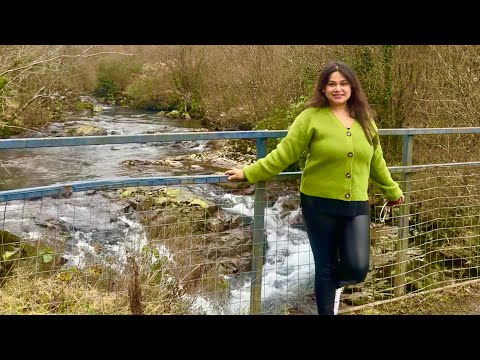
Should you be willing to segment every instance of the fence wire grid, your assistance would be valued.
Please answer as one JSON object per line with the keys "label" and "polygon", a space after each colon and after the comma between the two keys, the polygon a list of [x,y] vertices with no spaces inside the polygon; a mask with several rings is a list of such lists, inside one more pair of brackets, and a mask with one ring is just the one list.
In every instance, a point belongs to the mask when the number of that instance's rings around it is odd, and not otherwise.
{"label": "fence wire grid", "polygon": [[[255,184],[228,182],[223,175],[178,176],[132,179],[98,180],[0,192],[0,314],[315,314],[313,258],[304,228],[298,189],[300,173],[285,173],[269,181]],[[402,167],[391,167],[394,179],[400,183],[405,195],[405,204],[395,207],[382,222],[379,214],[385,199],[372,183],[369,190],[371,223],[370,269],[364,282],[346,287],[341,297],[340,313],[479,278],[480,215],[479,180],[480,162],[468,162],[468,156],[446,164],[412,165],[413,136],[423,139],[418,145],[421,150],[431,135],[446,136],[456,141],[460,135],[478,137],[480,128],[431,129],[382,129],[379,135],[402,136]],[[86,146],[110,144],[227,139],[256,139],[257,158],[266,156],[266,139],[285,136],[286,131],[190,133],[123,136],[104,136],[0,140],[0,149],[60,146]],[[443,154],[439,161],[452,161]]]}
{"label": "fence wire grid", "polygon": [[[298,180],[268,182],[255,185],[227,182],[153,186],[121,186],[73,192],[62,192],[55,196],[43,196],[31,199],[6,201],[2,203],[0,313],[137,314],[251,314],[254,296],[260,296],[259,314],[315,314],[313,288],[314,264],[299,205]],[[479,167],[473,166],[459,169],[451,168],[418,171],[411,174],[407,215],[401,212],[404,205],[394,208],[383,223],[379,219],[383,198],[373,184],[371,190],[371,261],[370,270],[364,282],[347,287],[342,295],[340,311],[352,310],[359,306],[478,278],[479,262]],[[264,226],[254,230],[255,193],[265,190],[264,203]],[[254,232],[259,230],[264,236],[261,251],[255,251]],[[260,289],[255,293],[255,276]]]}

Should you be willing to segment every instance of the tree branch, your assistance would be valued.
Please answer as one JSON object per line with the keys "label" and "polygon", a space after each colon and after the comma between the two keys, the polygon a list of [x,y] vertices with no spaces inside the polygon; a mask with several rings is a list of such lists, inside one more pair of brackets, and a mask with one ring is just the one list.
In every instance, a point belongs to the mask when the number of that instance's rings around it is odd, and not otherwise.
{"label": "tree branch", "polygon": [[38,65],[56,60],[62,58],[86,58],[100,55],[109,54],[114,54],[128,56],[134,56],[135,54],[124,53],[111,51],[105,51],[86,55],[85,53],[93,47],[93,45],[77,55],[58,55],[48,59],[36,61],[27,65],[12,69],[7,70],[1,73],[0,72],[0,76],[10,73],[30,68]]}
{"label": "tree branch", "polygon": [[15,113],[11,120],[18,118],[19,115],[32,103],[38,98],[41,97],[48,97],[47,95],[41,94],[40,93],[44,90],[46,86],[44,86],[46,85],[42,86],[32,98],[26,103],[25,103],[19,111]]}
{"label": "tree branch", "polygon": [[34,130],[30,128],[18,126],[2,124],[3,125],[0,125],[3,128],[14,128],[23,130],[37,133],[41,135],[47,136],[46,135],[48,134],[38,131],[39,130]]}

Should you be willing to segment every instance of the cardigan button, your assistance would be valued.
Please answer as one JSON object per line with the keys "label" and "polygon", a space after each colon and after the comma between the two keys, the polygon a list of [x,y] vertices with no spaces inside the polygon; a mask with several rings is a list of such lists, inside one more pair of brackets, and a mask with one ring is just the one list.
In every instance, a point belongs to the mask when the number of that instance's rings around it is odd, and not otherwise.
{"label": "cardigan button", "polygon": [[345,194],[345,198],[348,199],[350,198],[350,194]]}
{"label": "cardigan button", "polygon": [[353,157],[353,153],[351,152],[349,152],[348,155],[348,157]]}
{"label": "cardigan button", "polygon": [[346,173],[346,178],[351,178],[351,174],[350,173]]}
{"label": "cardigan button", "polygon": [[351,136],[351,132],[349,131],[347,131],[346,135],[349,136]]}

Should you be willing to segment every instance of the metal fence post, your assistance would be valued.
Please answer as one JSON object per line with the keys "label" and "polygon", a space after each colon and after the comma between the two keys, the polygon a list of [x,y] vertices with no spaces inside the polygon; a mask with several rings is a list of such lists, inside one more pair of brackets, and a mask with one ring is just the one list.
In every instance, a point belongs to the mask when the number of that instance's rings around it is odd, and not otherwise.
{"label": "metal fence post", "polygon": [[[401,186],[405,199],[404,204],[400,206],[398,240],[396,246],[396,260],[394,284],[394,297],[398,297],[405,294],[407,259],[408,242],[409,232],[409,223],[410,201],[411,173],[409,169],[402,169]],[[412,166],[413,142],[413,135],[402,135],[402,166]]]}
{"label": "metal fence post", "polygon": [[[250,309],[250,314],[257,314],[261,313],[261,294],[262,274],[264,258],[265,230],[264,218],[266,201],[265,187],[266,181],[255,183],[254,206],[253,243],[253,255],[251,271],[251,286]],[[266,154],[266,138],[257,138],[256,140],[257,160],[265,156]]]}

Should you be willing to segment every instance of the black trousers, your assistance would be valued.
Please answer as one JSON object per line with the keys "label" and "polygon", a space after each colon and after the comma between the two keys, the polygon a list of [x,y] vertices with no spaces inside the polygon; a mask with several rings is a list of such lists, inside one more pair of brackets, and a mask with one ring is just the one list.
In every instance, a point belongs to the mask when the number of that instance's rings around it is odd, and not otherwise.
{"label": "black trousers", "polygon": [[317,308],[320,315],[333,315],[334,302],[336,289],[343,286],[362,282],[368,273],[370,248],[370,215],[347,216],[331,215],[323,211],[319,211],[319,207],[315,205],[315,197],[301,195],[302,211],[307,232],[315,263],[315,292]]}

